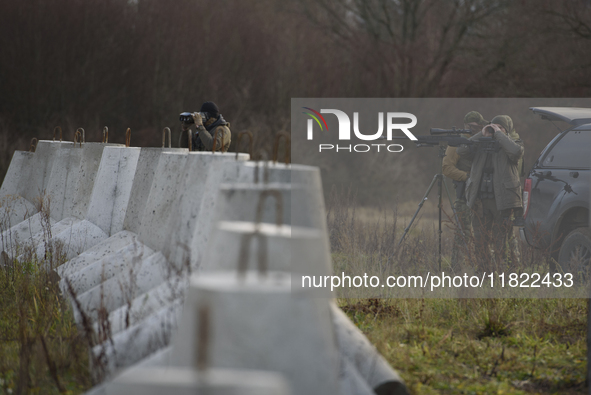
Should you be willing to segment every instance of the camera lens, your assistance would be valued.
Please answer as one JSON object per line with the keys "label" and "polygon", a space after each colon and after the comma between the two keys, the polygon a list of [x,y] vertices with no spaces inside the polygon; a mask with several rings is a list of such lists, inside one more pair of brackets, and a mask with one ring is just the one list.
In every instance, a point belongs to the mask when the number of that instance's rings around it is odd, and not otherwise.
{"label": "camera lens", "polygon": [[194,120],[191,113],[189,112],[184,112],[180,114],[179,118],[181,122],[189,124],[193,124],[194,122]]}

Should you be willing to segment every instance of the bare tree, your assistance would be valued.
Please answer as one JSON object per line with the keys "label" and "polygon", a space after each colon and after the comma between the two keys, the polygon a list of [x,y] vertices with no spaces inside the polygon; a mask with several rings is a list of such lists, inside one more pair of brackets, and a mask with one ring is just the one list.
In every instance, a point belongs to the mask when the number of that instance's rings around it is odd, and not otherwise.
{"label": "bare tree", "polygon": [[556,3],[551,3],[545,2],[541,8],[542,12],[553,17],[553,28],[558,31],[562,30],[563,33],[570,33],[575,36],[585,39],[591,39],[591,2],[588,0],[569,0]]}
{"label": "bare tree", "polygon": [[477,45],[483,38],[494,34],[494,17],[507,9],[507,1],[456,0],[452,1],[440,0],[322,0],[318,1],[300,0],[303,4],[302,10],[319,25],[323,26],[339,40],[339,44],[350,47],[360,58],[365,67],[386,89],[381,93],[399,96],[423,96],[436,95],[451,69],[460,58],[464,51]]}

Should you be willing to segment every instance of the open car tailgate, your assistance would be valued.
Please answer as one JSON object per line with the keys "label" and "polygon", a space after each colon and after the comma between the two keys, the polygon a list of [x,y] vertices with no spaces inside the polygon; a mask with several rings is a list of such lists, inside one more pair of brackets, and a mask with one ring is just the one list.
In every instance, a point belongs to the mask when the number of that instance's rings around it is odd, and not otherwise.
{"label": "open car tailgate", "polygon": [[530,109],[536,114],[541,115],[542,119],[554,121],[563,121],[575,126],[591,123],[591,108],[561,107],[531,107]]}

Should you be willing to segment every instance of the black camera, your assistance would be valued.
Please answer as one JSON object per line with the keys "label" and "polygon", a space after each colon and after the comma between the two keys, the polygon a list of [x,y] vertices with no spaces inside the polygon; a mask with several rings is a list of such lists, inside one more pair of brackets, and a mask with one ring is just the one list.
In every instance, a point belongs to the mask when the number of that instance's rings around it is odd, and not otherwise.
{"label": "black camera", "polygon": [[[179,118],[182,123],[189,124],[194,124],[193,113],[189,112],[184,112],[180,114]],[[202,118],[203,122],[205,122],[207,118],[207,114],[203,112],[200,112],[196,114],[199,114]]]}
{"label": "black camera", "polygon": [[191,112],[184,112],[180,114],[179,118],[182,123],[190,124],[194,124],[194,120]]}

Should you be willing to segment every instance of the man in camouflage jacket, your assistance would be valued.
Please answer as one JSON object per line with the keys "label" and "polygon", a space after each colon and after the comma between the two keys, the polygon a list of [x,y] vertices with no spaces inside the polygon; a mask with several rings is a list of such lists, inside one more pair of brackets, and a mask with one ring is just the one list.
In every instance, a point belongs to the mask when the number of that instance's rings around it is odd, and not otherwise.
{"label": "man in camouflage jacket", "polygon": [[506,247],[512,232],[512,218],[514,210],[522,209],[522,203],[520,173],[520,165],[524,152],[524,147],[523,143],[513,128],[513,123],[510,117],[505,115],[499,115],[492,119],[491,124],[469,139],[477,140],[483,137],[492,137],[500,148],[492,152],[479,149],[479,145],[461,146],[456,150],[460,158],[472,159],[472,165],[469,177],[466,182],[466,204],[475,211],[476,217],[474,223],[479,264],[483,269],[490,262],[490,248],[505,261]]}
{"label": "man in camouflage jacket", "polygon": [[[472,163],[472,160],[467,158],[460,158],[456,151],[457,147],[448,146],[445,153],[442,166],[444,175],[453,180],[456,191],[456,199],[454,203],[454,208],[461,226],[461,232],[458,226],[455,233],[451,259],[452,270],[456,272],[459,270],[469,244],[469,237],[472,227],[472,210],[466,205],[465,188],[465,183],[469,176]],[[470,129],[472,135],[479,132],[488,123],[478,111],[471,111],[464,116],[464,129]],[[471,136],[467,134],[462,136],[468,138]]]}

